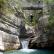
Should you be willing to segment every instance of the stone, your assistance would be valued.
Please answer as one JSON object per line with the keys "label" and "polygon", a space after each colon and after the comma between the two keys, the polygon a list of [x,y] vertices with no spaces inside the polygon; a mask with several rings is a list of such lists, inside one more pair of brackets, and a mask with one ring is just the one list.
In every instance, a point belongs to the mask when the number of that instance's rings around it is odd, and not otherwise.
{"label": "stone", "polygon": [[20,46],[20,42],[18,36],[6,33],[6,32],[0,30],[0,50],[4,51],[5,50],[12,50],[19,49],[21,45]]}
{"label": "stone", "polygon": [[[6,19],[6,17],[4,18],[0,18],[0,26],[1,24],[0,29],[0,50],[4,51],[7,50],[15,50],[21,48],[21,44],[19,38],[19,34],[18,27],[19,29],[18,24],[18,18],[14,16],[16,15],[12,14],[9,14],[8,12],[7,17]],[[3,17],[5,16],[1,16]],[[8,18],[8,17],[9,17],[10,18]]]}

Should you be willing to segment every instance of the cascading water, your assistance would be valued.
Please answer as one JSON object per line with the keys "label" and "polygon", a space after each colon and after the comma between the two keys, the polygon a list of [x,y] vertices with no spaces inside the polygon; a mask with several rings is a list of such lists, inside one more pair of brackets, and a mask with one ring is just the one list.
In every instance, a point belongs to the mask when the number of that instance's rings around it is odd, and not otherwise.
{"label": "cascading water", "polygon": [[31,53],[29,52],[34,52],[36,50],[32,49],[29,49],[28,47],[29,41],[27,40],[21,40],[22,48],[21,50],[20,48],[20,52]]}
{"label": "cascading water", "polygon": [[28,49],[28,40],[23,40],[21,41],[22,45],[22,49]]}

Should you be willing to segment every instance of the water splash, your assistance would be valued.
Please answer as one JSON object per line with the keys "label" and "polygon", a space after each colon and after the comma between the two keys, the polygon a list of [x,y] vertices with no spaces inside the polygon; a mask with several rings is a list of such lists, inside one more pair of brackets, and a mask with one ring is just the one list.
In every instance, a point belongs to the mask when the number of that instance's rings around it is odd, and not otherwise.
{"label": "water splash", "polygon": [[36,51],[33,49],[22,49],[19,51],[23,52],[27,52],[28,53]]}
{"label": "water splash", "polygon": [[28,41],[27,40],[23,40],[21,41],[22,45],[22,49],[28,49]]}
{"label": "water splash", "polygon": [[0,54],[3,54],[1,51]]}

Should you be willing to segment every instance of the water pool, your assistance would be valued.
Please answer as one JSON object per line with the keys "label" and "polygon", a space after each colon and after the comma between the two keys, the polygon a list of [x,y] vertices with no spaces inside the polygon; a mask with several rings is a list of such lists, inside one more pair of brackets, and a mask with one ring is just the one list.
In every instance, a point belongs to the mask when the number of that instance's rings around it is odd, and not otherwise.
{"label": "water pool", "polygon": [[4,54],[54,54],[54,51],[50,50],[40,50],[28,49],[22,49],[20,50],[16,50],[4,52]]}

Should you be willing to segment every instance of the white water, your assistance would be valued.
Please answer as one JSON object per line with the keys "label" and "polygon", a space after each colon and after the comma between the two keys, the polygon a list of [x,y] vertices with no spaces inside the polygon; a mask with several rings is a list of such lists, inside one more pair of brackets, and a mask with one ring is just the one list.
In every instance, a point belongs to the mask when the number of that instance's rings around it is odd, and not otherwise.
{"label": "white water", "polygon": [[19,51],[23,52],[27,52],[28,53],[36,51],[37,50],[31,49],[22,49]]}
{"label": "white water", "polygon": [[28,49],[28,41],[27,40],[23,40],[21,41],[22,45],[22,49]]}
{"label": "white water", "polygon": [[3,54],[3,52],[0,52],[0,54]]}

